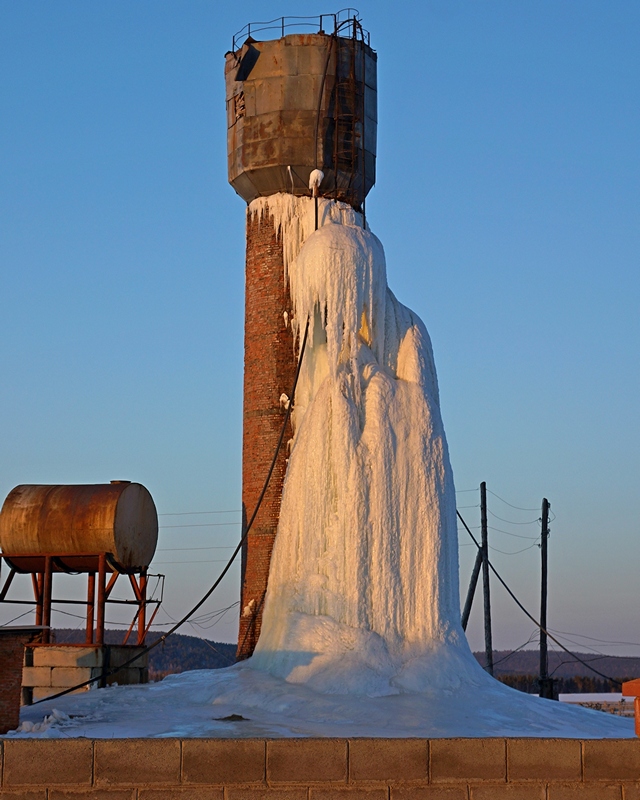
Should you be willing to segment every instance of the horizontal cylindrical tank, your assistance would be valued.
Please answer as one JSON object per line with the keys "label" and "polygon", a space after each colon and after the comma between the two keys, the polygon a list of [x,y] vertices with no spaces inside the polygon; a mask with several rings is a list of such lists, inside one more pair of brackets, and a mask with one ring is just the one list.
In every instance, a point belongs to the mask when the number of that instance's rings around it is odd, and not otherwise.
{"label": "horizontal cylindrical tank", "polygon": [[148,490],[142,484],[125,481],[115,481],[108,484],[76,485],[21,485],[14,488],[7,497],[0,512],[0,546],[3,553],[12,556],[42,555],[63,556],[109,554],[118,565],[129,571],[147,568],[153,557],[157,543],[158,519],[154,502]]}
{"label": "horizontal cylindrical tank", "polygon": [[319,188],[320,194],[350,203],[358,209],[375,181],[377,110],[376,54],[362,38],[318,33],[314,34],[290,34],[273,41],[256,41],[249,38],[240,50],[227,53],[225,68],[228,134],[228,181],[246,201],[280,192],[309,196],[309,177],[312,170],[321,169],[325,176]]}

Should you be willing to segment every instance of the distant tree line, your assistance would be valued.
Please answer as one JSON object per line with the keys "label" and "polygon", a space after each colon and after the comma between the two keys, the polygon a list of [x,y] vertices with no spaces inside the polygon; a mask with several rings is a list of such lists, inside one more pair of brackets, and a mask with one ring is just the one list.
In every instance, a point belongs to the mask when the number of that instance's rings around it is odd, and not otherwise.
{"label": "distant tree line", "polygon": [[[616,683],[594,676],[574,676],[572,677],[561,677],[555,679],[555,689],[558,694],[581,693],[601,693],[620,692],[620,687]],[[520,691],[530,694],[537,694],[539,690],[538,676],[534,674],[498,675],[498,680],[507,685]],[[631,680],[631,678],[624,678],[621,680]]]}

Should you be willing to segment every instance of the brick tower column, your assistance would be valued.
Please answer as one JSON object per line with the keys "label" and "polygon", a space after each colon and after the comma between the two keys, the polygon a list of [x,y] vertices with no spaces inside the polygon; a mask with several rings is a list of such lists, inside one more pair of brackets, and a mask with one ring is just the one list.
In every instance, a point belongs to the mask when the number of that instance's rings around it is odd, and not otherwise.
{"label": "brick tower column", "polygon": [[[291,307],[288,290],[285,286],[282,241],[278,240],[271,216],[252,215],[247,211],[245,302],[245,336],[242,488],[243,528],[253,513],[274,455],[286,411],[280,403],[281,394],[290,394],[296,368],[291,327],[285,323],[284,311],[291,319]],[[290,429],[286,434],[266,495],[242,551],[241,608],[237,660],[246,659],[252,654],[259,636],[271,556],[278,523],[282,489],[286,467],[286,442],[293,435]]]}

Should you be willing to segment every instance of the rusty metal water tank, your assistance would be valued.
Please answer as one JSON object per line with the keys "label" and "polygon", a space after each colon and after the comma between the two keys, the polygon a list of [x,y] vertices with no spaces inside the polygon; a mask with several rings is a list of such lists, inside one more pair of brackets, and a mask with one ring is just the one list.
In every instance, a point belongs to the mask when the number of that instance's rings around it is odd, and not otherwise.
{"label": "rusty metal water tank", "polygon": [[[347,9],[352,14],[343,19],[340,14],[309,18],[282,18],[271,22],[248,25],[234,37],[232,50],[226,54],[225,73],[228,134],[228,181],[246,201],[280,192],[309,196],[309,177],[312,170],[321,169],[325,176],[319,188],[321,195],[345,201],[359,209],[375,181],[377,118],[377,56],[369,44],[369,37],[352,9]],[[286,33],[301,27],[314,33]]]}
{"label": "rusty metal water tank", "polygon": [[146,569],[152,560],[157,545],[158,519],[155,504],[148,490],[140,484],[127,481],[114,481],[109,484],[75,485],[21,485],[14,488],[7,497],[0,512],[0,547],[19,571],[40,572],[38,556],[60,556],[70,569],[81,571],[96,571],[95,558],[80,558],[103,553],[110,554],[114,568],[120,567],[126,570]]}

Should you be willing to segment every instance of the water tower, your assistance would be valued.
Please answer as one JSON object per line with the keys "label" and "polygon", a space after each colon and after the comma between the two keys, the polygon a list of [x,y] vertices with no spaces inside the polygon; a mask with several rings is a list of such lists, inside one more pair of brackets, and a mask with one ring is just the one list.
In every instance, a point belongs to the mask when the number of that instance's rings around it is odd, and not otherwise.
{"label": "water tower", "polygon": [[[278,193],[310,196],[309,177],[314,168],[323,172],[319,195],[348,203],[364,213],[366,196],[375,182],[377,115],[376,54],[354,8],[339,13],[312,17],[284,17],[265,23],[249,23],[235,37],[225,63],[229,183],[246,202]],[[285,414],[279,398],[291,390],[296,364],[292,333],[286,319],[291,317],[291,305],[284,277],[283,250],[271,217],[247,214],[246,238],[244,403],[243,408],[243,520],[254,511],[274,454]],[[287,452],[281,451],[269,487],[243,550],[241,601],[238,659],[246,658],[252,653],[258,638],[272,550],[277,528]]]}

